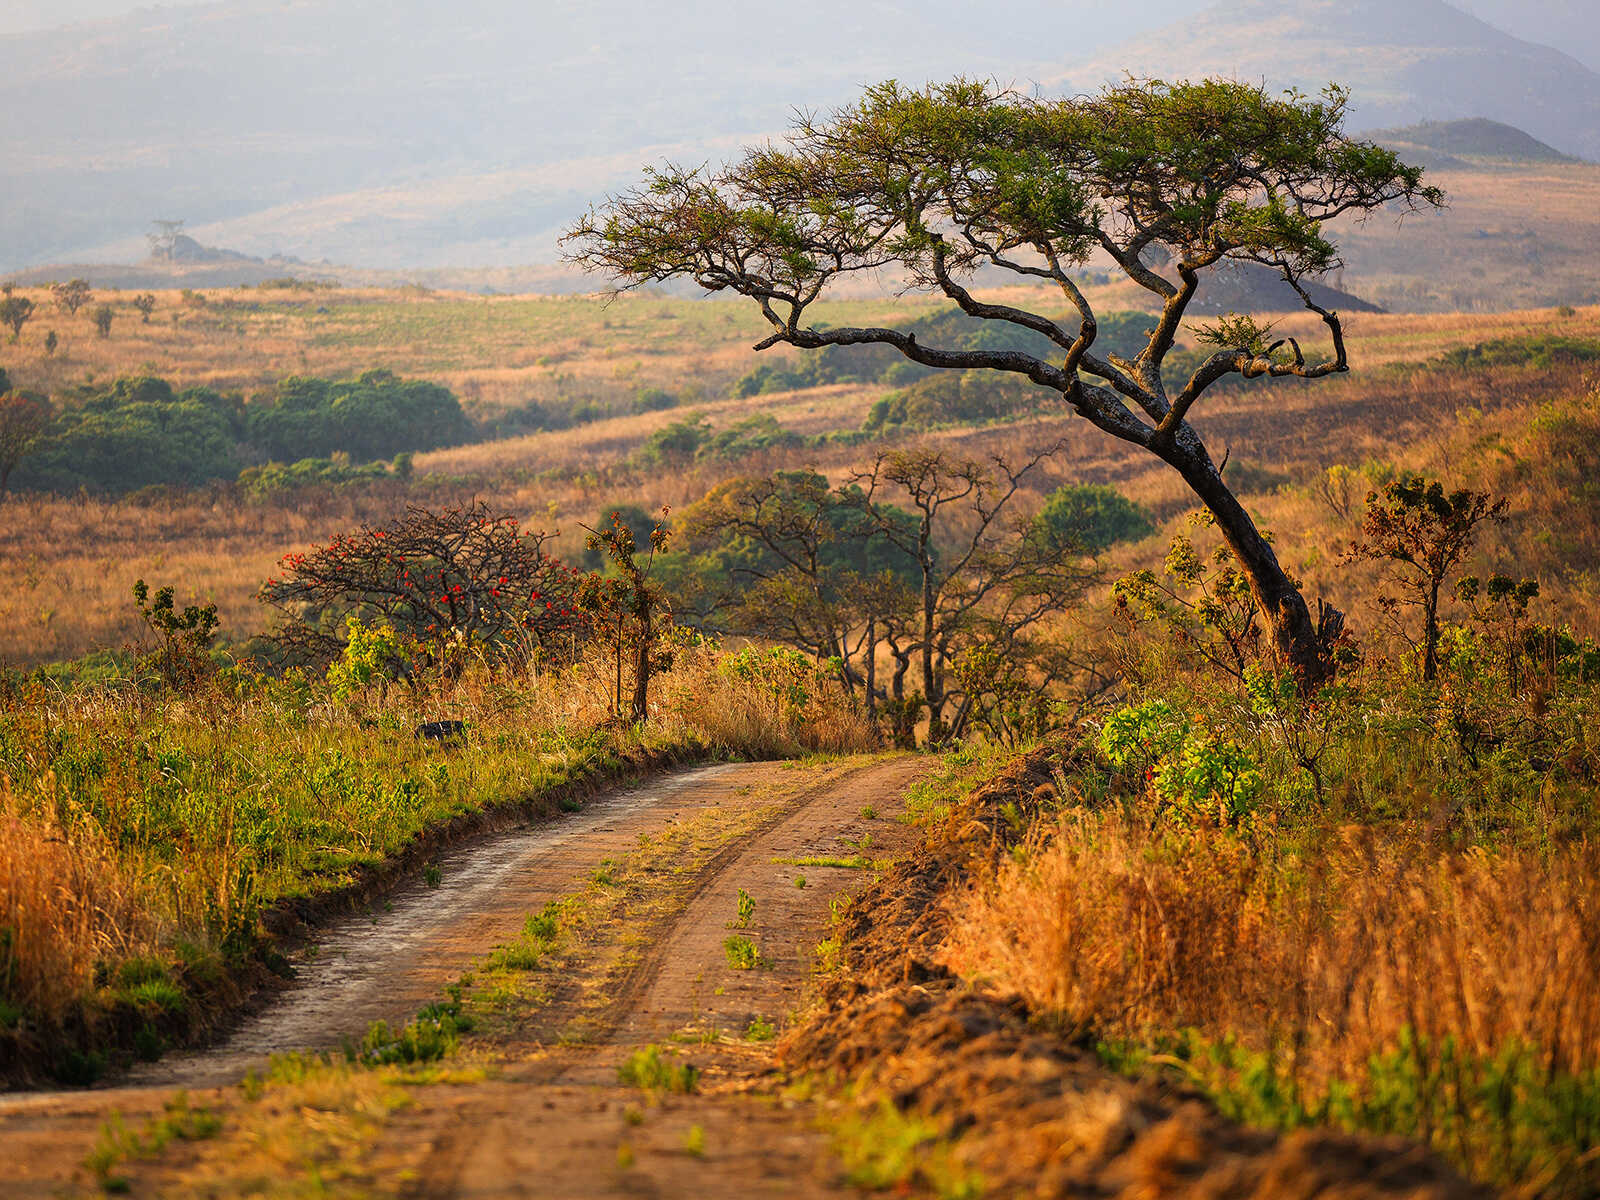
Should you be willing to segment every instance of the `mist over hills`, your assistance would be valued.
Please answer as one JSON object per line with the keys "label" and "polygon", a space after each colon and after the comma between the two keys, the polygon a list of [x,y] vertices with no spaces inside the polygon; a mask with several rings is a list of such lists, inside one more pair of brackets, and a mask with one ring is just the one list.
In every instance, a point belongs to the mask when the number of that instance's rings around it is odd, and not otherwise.
{"label": "mist over hills", "polygon": [[[1519,39],[1441,0],[1294,0],[1229,0],[1149,35],[1120,44],[1086,64],[1069,68],[1047,82],[1060,86],[1091,87],[1128,71],[1168,78],[1221,73],[1316,92],[1332,79],[1350,86],[1353,128],[1407,126],[1420,121],[1484,117],[1517,127],[1564,153],[1600,159],[1600,76],[1560,50]],[[1584,27],[1600,25],[1591,8]],[[1542,6],[1530,3],[1522,7],[1532,14]]]}
{"label": "mist over hills", "polygon": [[[892,76],[915,82],[963,73],[1052,88],[1093,86],[1126,70],[1178,78],[1218,72],[1316,88],[1332,77],[1354,85],[1356,127],[1482,116],[1513,124],[1564,152],[1600,158],[1600,76],[1559,51],[1517,39],[1439,0],[1250,0],[1200,10],[1200,0],[1147,0],[1115,9],[1089,0],[1001,0],[978,13],[958,0],[826,0],[801,8],[755,8],[726,0],[647,6],[632,0],[554,0],[536,5],[474,0],[443,6],[418,0],[223,0],[186,7],[147,9],[83,25],[0,37],[0,143],[4,144],[10,203],[0,210],[0,266],[138,259],[152,218],[184,218],[199,240],[250,254],[399,268],[551,261],[555,233],[580,210],[660,157],[712,161],[784,126],[794,106],[824,107],[848,100],[862,84]],[[1546,30],[1576,0],[1528,0],[1521,19]],[[73,0],[85,14],[122,0]]]}

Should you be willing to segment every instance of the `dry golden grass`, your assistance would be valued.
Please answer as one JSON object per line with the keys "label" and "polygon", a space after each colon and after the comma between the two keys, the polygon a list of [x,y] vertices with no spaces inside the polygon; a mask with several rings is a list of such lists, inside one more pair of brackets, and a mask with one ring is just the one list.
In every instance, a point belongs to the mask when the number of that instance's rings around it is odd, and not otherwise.
{"label": "dry golden grass", "polygon": [[148,943],[154,932],[145,888],[126,871],[114,848],[94,822],[77,819],[63,825],[45,803],[24,805],[13,795],[10,781],[0,773],[0,1001],[55,1021],[91,986],[96,962],[126,958]]}
{"label": "dry golden grass", "polygon": [[[316,682],[303,694],[294,686],[264,681],[179,697],[131,687],[57,689],[32,684],[0,700],[0,927],[0,1045],[21,1012],[38,1028],[96,1027],[96,973],[143,951],[170,960],[179,939],[214,954],[239,931],[254,933],[253,904],[343,887],[365,867],[403,851],[422,831],[474,810],[512,804],[554,807],[553,789],[655,751],[774,758],[869,751],[877,746],[872,726],[838,684],[802,660],[756,655],[757,672],[730,670],[728,654],[708,642],[680,647],[671,670],[653,681],[649,723],[620,729],[611,714],[612,662],[595,652],[566,667],[495,674],[474,667],[452,682],[434,680],[335,702]],[[416,724],[442,713],[465,722],[471,733],[444,759],[409,734]]]}
{"label": "dry golden grass", "polygon": [[1339,226],[1334,230],[1347,262],[1349,286],[1365,298],[1390,309],[1407,308],[1439,312],[1539,307],[1561,303],[1594,303],[1599,296],[1593,270],[1594,248],[1600,236],[1600,169],[1591,164],[1556,164],[1534,167],[1428,171],[1428,181],[1446,189],[1449,207],[1444,212],[1419,214],[1398,222],[1389,214]]}
{"label": "dry golden grass", "polygon": [[1080,813],[1064,819],[1029,855],[958,899],[948,961],[962,973],[994,976],[1073,1027],[1117,1035],[1194,1026],[1215,1035],[1238,1033],[1257,1045],[1299,1046],[1301,1079],[1315,1086],[1360,1075],[1370,1057],[1393,1050],[1406,1027],[1439,1042],[1451,1036],[1465,1052],[1491,1059],[1512,1041],[1534,1046],[1549,1070],[1576,1074],[1600,1066],[1600,1008],[1593,1003],[1594,980],[1600,977],[1600,857],[1588,846],[1536,854],[1508,851],[1443,852],[1412,837],[1360,827],[1330,829],[1299,854],[1283,858],[1225,833],[1152,831],[1116,816]]}

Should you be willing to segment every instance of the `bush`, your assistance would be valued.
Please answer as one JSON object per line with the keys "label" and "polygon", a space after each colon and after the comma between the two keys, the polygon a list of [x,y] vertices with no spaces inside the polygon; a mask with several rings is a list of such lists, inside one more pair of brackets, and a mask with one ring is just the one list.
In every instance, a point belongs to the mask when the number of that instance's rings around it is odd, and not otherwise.
{"label": "bush", "polygon": [[1107,485],[1065,485],[1052,493],[1032,524],[1032,535],[1043,540],[1045,545],[1060,552],[1098,553],[1120,542],[1139,540],[1155,532],[1155,524],[1149,512]]}
{"label": "bush", "polygon": [[247,440],[261,452],[275,461],[291,461],[343,451],[358,461],[386,460],[403,451],[426,451],[467,441],[471,430],[457,398],[444,387],[423,381],[404,380],[387,371],[374,369],[346,382],[294,376],[280,382],[271,404],[253,403],[247,410]]}
{"label": "bush", "polygon": [[244,428],[240,399],[197,387],[178,392],[166,381],[151,377],[124,377],[103,390],[85,388],[68,394],[49,430],[32,455],[18,467],[14,481],[20,485],[65,492],[85,487],[95,491],[124,492],[159,484],[199,485],[216,479],[235,479],[241,467],[236,451]]}

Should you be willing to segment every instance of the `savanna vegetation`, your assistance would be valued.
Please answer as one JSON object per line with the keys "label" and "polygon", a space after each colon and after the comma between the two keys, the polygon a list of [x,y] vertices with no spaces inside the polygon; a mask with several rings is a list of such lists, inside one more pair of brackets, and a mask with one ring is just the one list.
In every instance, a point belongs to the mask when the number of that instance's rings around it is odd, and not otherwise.
{"label": "savanna vegetation", "polygon": [[[0,1039],[26,1071],[72,1081],[201,1035],[276,959],[277,916],[367,888],[442,826],[497,808],[552,809],[595,780],[665,758],[917,748],[946,752],[951,778],[918,811],[951,814],[936,966],[968,994],[1018,994],[1033,1025],[1123,1073],[1183,1082],[1244,1123],[1402,1134],[1515,1195],[1577,1197],[1600,1188],[1599,913],[1600,493],[1599,310],[1349,319],[1327,311],[1202,317],[1187,307],[1219,260],[1269,262],[1297,285],[1336,264],[1336,211],[1438,200],[1417,171],[1341,135],[1342,97],[1280,99],[1238,86],[1115,89],[1076,108],[958,86],[916,94],[888,87],[720,176],[671,171],[578,229],[580,255],[631,280],[685,277],[754,305],[661,298],[507,300],[333,289],[142,297],[100,337],[45,346],[38,321],[70,293],[20,304],[0,390],[0,822]],[[824,299],[821,288],[846,271],[894,264],[942,298]],[[973,771],[1025,751],[1031,786],[972,797]],[[880,159],[884,139],[916,148],[903,189],[843,168]],[[960,1130],[903,1093],[895,1119],[962,1154]],[[1195,133],[1218,108],[1255,130],[1241,175],[1235,141]],[[1149,195],[1127,185],[1151,157],[1167,164]],[[980,263],[1020,276],[1003,287],[962,274]],[[1260,197],[1247,166],[1283,183],[1277,202]],[[443,743],[414,736],[431,721],[461,722]]]}

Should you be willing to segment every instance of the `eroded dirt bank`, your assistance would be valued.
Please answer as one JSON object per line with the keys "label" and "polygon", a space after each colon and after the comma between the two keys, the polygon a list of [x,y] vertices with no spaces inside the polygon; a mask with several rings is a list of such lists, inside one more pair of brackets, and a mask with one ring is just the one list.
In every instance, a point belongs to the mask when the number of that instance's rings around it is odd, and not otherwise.
{"label": "eroded dirt bank", "polygon": [[865,1102],[882,1101],[954,1141],[952,1158],[984,1181],[989,1194],[1004,1196],[1185,1197],[1210,1200],[1402,1197],[1435,1200],[1488,1196],[1420,1147],[1400,1141],[1317,1131],[1286,1135],[1248,1129],[1225,1120],[1197,1093],[1173,1084],[1129,1080],[1110,1073],[1086,1047],[1042,1028],[1018,997],[956,979],[938,963],[947,921],[944,896],[966,876],[1006,851],[1016,820],[1053,795],[1054,768],[1066,749],[1039,751],[1015,762],[951,813],[917,850],[862,893],[850,909],[841,934],[850,969],[829,981],[820,1012],[783,1042],[780,1060],[788,1070],[850,1080]]}

